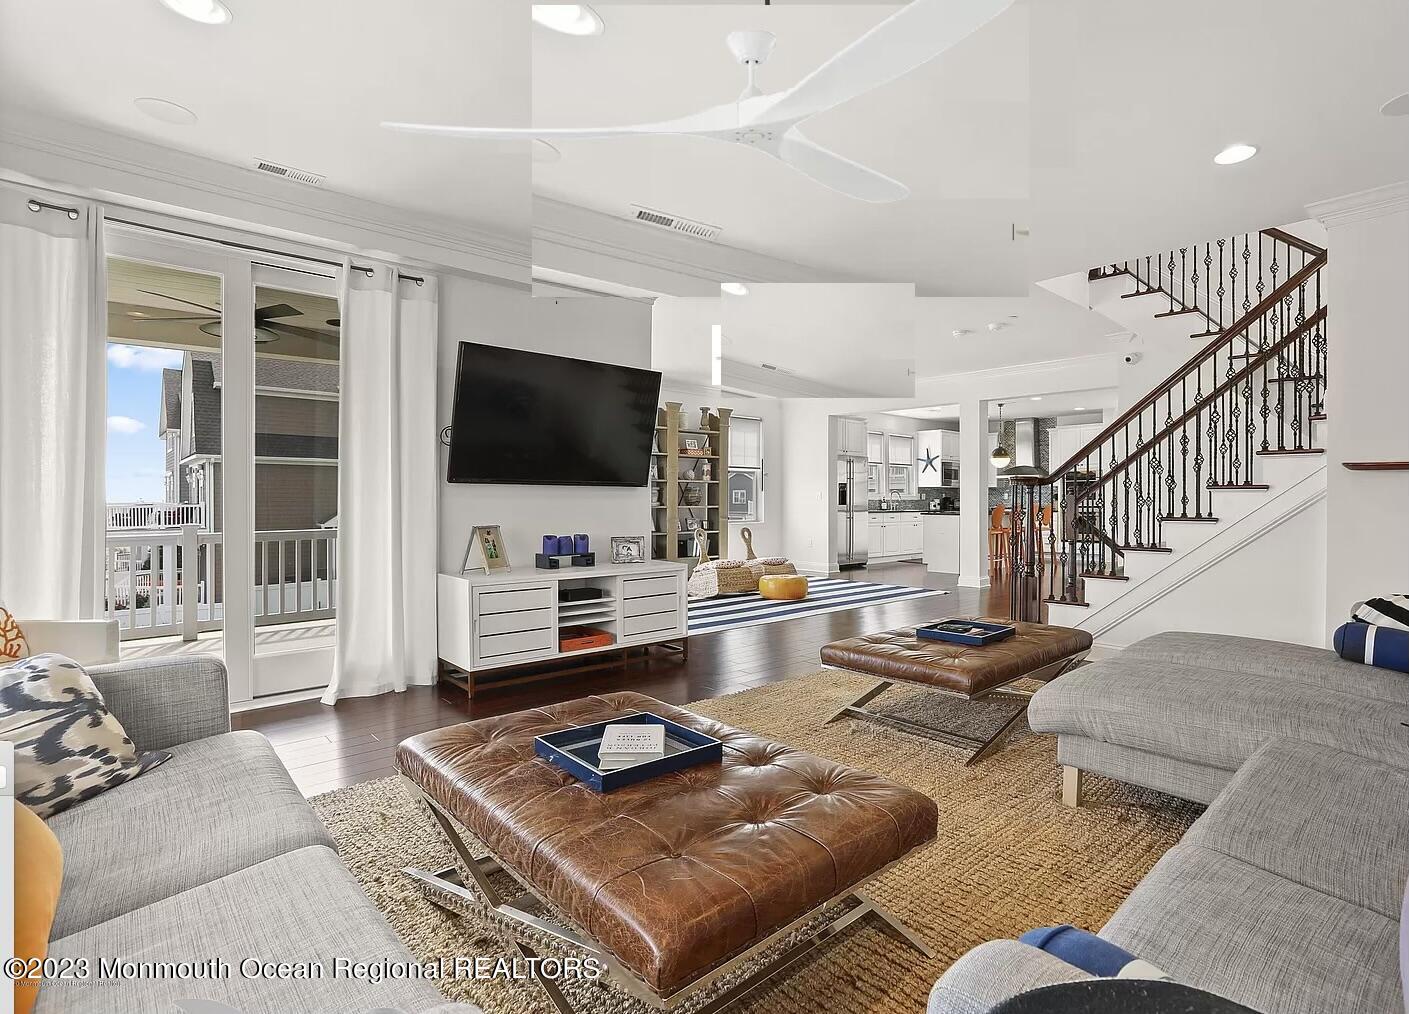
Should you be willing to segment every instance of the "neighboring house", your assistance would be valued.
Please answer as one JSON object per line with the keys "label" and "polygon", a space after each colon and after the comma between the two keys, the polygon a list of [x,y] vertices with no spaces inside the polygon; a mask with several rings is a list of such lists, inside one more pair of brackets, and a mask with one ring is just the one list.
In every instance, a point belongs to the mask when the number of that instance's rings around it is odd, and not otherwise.
{"label": "neighboring house", "polygon": [[[335,363],[317,363],[260,356],[256,361],[255,457],[255,528],[260,532],[316,529],[336,522],[337,488],[339,366]],[[221,389],[222,381],[220,357],[189,351],[180,370],[163,370],[160,434],[165,442],[165,494],[171,502],[203,504],[207,530],[222,531]]]}

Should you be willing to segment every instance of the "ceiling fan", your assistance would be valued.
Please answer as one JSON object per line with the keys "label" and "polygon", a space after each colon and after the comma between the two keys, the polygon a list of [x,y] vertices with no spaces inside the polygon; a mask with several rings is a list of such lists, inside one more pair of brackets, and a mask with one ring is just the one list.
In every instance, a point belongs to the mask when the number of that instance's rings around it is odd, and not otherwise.
{"label": "ceiling fan", "polygon": [[[280,318],[302,315],[302,311],[286,303],[278,303],[269,306],[257,307],[255,311],[254,341],[258,344],[266,344],[287,335],[302,337],[326,343],[337,343],[339,339],[337,335],[283,322]],[[152,290],[138,289],[142,293],[197,308],[207,312],[193,315],[157,316],[146,315],[135,318],[140,322],[207,321],[197,326],[199,331],[219,339],[223,333],[223,320],[221,309]],[[326,323],[337,328],[333,318]]]}
{"label": "ceiling fan", "polygon": [[798,126],[804,121],[904,75],[954,46],[1010,6],[1013,0],[914,0],[847,46],[788,90],[764,95],[754,84],[755,69],[769,57],[776,39],[766,31],[735,31],[726,38],[730,51],[746,68],[747,86],[737,100],[676,119],[632,125],[591,128],[491,128],[384,121],[382,127],[413,132],[486,139],[589,139],[618,136],[662,134],[691,135],[750,146],[762,151],[832,190],[873,204],[903,200],[910,190],[902,183],[809,141]]}

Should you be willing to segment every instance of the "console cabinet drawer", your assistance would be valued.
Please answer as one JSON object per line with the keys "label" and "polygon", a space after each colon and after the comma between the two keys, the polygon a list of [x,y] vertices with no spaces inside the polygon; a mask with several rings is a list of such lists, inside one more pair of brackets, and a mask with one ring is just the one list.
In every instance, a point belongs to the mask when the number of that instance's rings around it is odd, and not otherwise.
{"label": "console cabinet drawer", "polygon": [[669,612],[674,613],[678,611],[679,595],[673,589],[670,593],[645,597],[628,599],[623,604],[625,616],[630,617]]}
{"label": "console cabinet drawer", "polygon": [[625,599],[631,599],[679,592],[679,583],[675,577],[664,577],[638,578],[628,578],[623,581]]}
{"label": "console cabinet drawer", "polygon": [[544,608],[502,613],[495,613],[481,616],[478,626],[480,636],[540,630],[552,627],[552,613],[550,609]]}
{"label": "console cabinet drawer", "polygon": [[551,607],[553,597],[552,586],[540,586],[538,587],[516,588],[479,592],[477,599],[477,611],[480,616],[492,614]]}
{"label": "console cabinet drawer", "polygon": [[479,660],[486,660],[502,656],[537,651],[547,651],[556,648],[554,633],[553,629],[544,629],[491,635],[481,635],[477,640],[477,656]]}
{"label": "console cabinet drawer", "polygon": [[679,621],[677,611],[666,612],[626,617],[623,621],[624,636],[628,638],[649,633],[676,629]]}

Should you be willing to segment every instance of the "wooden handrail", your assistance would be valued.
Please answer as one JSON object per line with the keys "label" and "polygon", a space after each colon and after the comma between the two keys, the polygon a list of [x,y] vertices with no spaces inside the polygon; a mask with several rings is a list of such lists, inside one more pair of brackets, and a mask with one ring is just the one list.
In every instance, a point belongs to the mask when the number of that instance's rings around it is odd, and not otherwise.
{"label": "wooden handrail", "polygon": [[1144,445],[1128,455],[1118,463],[1111,465],[1104,475],[1098,477],[1077,496],[1076,502],[1080,503],[1126,468],[1143,454],[1147,453],[1191,418],[1196,418],[1208,405],[1236,386],[1269,361],[1279,352],[1300,338],[1310,329],[1324,322],[1328,310],[1323,306],[1301,324],[1258,355],[1249,359],[1248,363],[1209,393],[1202,402],[1186,410],[1170,422]]}
{"label": "wooden handrail", "polygon": [[1226,330],[1201,349],[1166,379],[1152,388],[1144,397],[1119,417],[1057,469],[1051,470],[1048,479],[1054,481],[1088,456],[1167,392],[1172,386],[1224,345],[1249,328],[1269,310],[1326,264],[1326,256],[1323,250],[1297,272],[1286,279]]}
{"label": "wooden handrail", "polygon": [[1325,254],[1326,250],[1299,238],[1283,229],[1273,227],[1261,230],[1261,233],[1313,256],[1320,256]]}

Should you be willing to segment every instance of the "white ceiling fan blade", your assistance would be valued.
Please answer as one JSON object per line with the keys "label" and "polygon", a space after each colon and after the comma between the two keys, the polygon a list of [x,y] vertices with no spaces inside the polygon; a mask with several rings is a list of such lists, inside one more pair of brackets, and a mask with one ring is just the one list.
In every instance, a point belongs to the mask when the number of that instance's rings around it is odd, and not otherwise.
{"label": "white ceiling fan blade", "polygon": [[754,117],[754,122],[777,122],[802,119],[828,109],[904,75],[957,44],[1010,6],[1013,0],[915,0],[850,44],[782,95],[774,104]]}
{"label": "white ceiling fan blade", "polygon": [[499,128],[396,122],[382,122],[382,127],[401,131],[487,140],[525,140],[530,139],[565,140],[653,134],[692,134],[734,129],[740,127],[738,105],[732,103],[708,108],[689,115],[671,120],[629,125],[582,128]]}
{"label": "white ceiling fan blade", "polygon": [[910,190],[902,183],[813,143],[794,126],[784,134],[777,145],[776,156],[782,161],[822,185],[849,196],[872,203],[887,203],[901,200],[908,196]]}

